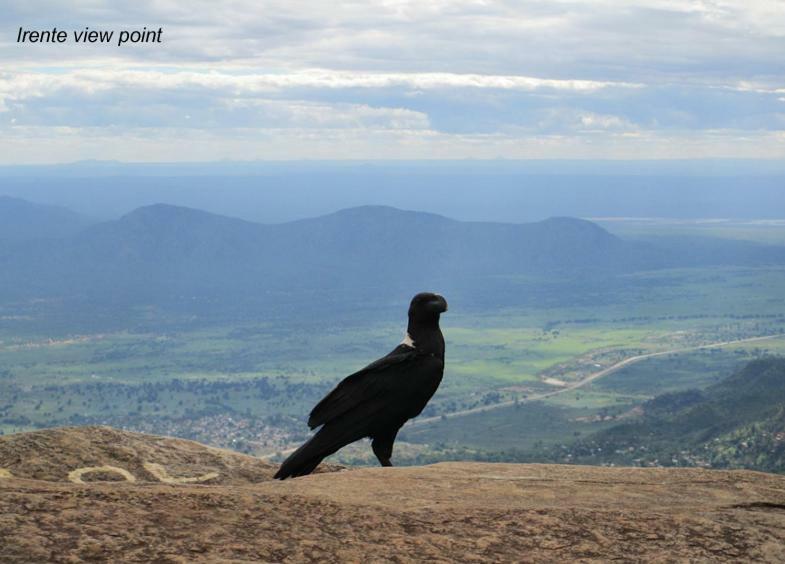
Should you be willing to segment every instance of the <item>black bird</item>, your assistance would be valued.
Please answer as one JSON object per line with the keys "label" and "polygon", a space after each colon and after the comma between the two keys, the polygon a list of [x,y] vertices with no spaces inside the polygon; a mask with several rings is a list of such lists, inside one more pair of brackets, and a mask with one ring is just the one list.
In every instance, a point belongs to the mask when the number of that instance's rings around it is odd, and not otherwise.
{"label": "black bird", "polygon": [[372,449],[382,466],[392,466],[391,459],[394,441],[399,430],[408,420],[419,415],[437,389],[443,377],[445,345],[439,325],[440,314],[447,310],[447,302],[441,295],[430,293],[419,293],[412,299],[408,313],[408,328],[404,340],[389,354],[345,378],[311,410],[308,424],[311,429],[321,426],[318,432],[285,460],[274,478],[283,479],[310,474],[323,459],[349,444],[365,437],[372,438]]}

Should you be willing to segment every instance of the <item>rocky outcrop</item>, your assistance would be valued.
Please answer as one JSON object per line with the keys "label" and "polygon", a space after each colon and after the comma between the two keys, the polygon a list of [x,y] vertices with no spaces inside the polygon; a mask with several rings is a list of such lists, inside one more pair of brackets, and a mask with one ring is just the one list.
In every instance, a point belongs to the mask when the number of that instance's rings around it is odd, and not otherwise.
{"label": "rocky outcrop", "polygon": [[[42,471],[44,461],[8,466],[7,440],[19,441],[22,434],[0,440],[0,466],[8,471],[0,479],[0,561],[149,561],[166,562],[261,561],[519,561],[610,560],[785,561],[785,476],[743,471],[717,471],[693,469],[611,468],[521,464],[443,463],[425,467],[369,468],[319,474],[287,481],[222,479],[200,483],[167,483],[119,458],[92,457],[79,461],[66,452],[51,452],[72,464],[116,466],[135,476],[136,480],[68,482],[66,469]],[[268,476],[269,464],[229,452],[191,468],[195,475],[229,472],[235,460],[259,467],[257,477]],[[164,467],[171,475],[180,475],[160,445],[169,440],[134,434],[136,456]],[[156,446],[157,458],[145,452],[145,440]],[[92,427],[92,434],[121,432]],[[111,471],[93,478],[116,480]]]}

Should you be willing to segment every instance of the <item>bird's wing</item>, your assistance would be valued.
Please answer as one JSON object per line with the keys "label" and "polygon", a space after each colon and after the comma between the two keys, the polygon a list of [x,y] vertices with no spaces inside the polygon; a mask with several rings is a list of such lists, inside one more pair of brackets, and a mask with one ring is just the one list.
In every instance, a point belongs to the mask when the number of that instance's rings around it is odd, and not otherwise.
{"label": "bird's wing", "polygon": [[[311,429],[315,428],[362,405],[371,412],[374,404],[379,403],[378,408],[391,401],[395,401],[402,392],[426,396],[423,401],[428,401],[441,380],[442,361],[429,355],[423,355],[414,348],[404,345],[400,345],[388,355],[372,363],[361,370],[348,376],[315,406],[309,417],[308,424]],[[406,376],[413,372],[423,374],[425,381],[414,382]],[[422,362],[433,366],[439,370],[423,370]],[[432,378],[428,378],[428,373],[433,373]],[[412,389],[413,383],[417,389]]]}

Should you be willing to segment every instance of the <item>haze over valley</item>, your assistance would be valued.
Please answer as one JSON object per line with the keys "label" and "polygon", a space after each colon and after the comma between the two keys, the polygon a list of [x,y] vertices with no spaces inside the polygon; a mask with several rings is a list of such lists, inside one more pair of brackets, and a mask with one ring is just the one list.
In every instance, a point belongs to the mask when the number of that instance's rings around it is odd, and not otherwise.
{"label": "haze over valley", "polygon": [[[785,376],[776,358],[785,347],[785,225],[777,216],[776,173],[754,174],[758,197],[742,204],[747,185],[721,173],[716,180],[736,187],[710,192],[706,175],[697,179],[667,163],[662,168],[680,180],[656,193],[642,187],[656,178],[640,171],[623,198],[606,176],[581,172],[584,185],[548,170],[540,187],[522,187],[511,200],[504,183],[522,177],[501,167],[499,184],[485,172],[470,180],[449,184],[438,166],[429,174],[387,164],[392,186],[376,185],[369,205],[329,209],[331,198],[302,199],[303,191],[318,191],[291,172],[292,201],[282,192],[266,206],[268,177],[160,177],[141,166],[119,168],[136,174],[122,177],[95,172],[114,165],[93,165],[88,177],[45,170],[6,172],[0,204],[0,426],[3,434],[61,425],[99,424],[188,438],[273,458],[305,439],[307,410],[339,380],[401,341],[408,299],[421,290],[439,290],[451,303],[442,323],[448,347],[445,381],[420,419],[403,428],[393,459],[402,464],[450,459],[735,466],[782,470],[782,403],[774,391]],[[712,417],[682,416],[678,409],[721,396],[727,410],[737,396],[750,416],[723,419],[725,427],[712,428]],[[336,202],[359,200],[364,193],[350,183],[329,189]],[[368,178],[362,166],[323,171],[327,179]],[[342,462],[368,464],[367,449],[360,445],[337,454]],[[654,443],[642,430],[665,416],[671,429]],[[758,396],[744,396],[745,376],[765,373]],[[692,205],[711,212],[736,210],[721,217],[687,217]],[[295,199],[326,213],[296,215]],[[706,439],[685,439],[697,433],[727,447],[704,449]],[[660,216],[635,217],[646,205]],[[716,210],[703,204],[711,192]],[[406,189],[402,177],[419,178]],[[23,186],[30,188],[29,199],[19,197]],[[435,181],[433,192],[417,186]],[[408,205],[390,206],[403,196]]]}

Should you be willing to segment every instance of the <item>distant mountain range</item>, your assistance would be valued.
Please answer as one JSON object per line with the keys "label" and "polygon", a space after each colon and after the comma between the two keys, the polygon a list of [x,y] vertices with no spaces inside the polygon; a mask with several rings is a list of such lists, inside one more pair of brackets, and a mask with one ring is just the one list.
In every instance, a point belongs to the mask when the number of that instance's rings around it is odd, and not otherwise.
{"label": "distant mountain range", "polygon": [[0,240],[13,240],[36,239],[59,238],[74,235],[95,222],[87,217],[62,207],[32,203],[25,200],[0,195]]}
{"label": "distant mountain range", "polygon": [[263,223],[274,223],[323,215],[334,210],[370,204],[427,211],[458,219],[521,223],[558,215],[577,217],[616,217],[782,219],[785,206],[785,165],[781,161],[721,160],[574,161],[554,160],[535,161],[477,160],[421,161],[320,161],[191,163],[127,163],[92,161],[50,166],[0,167],[0,194],[62,205],[95,218],[114,219],[135,208],[160,202],[189,207]]}
{"label": "distant mountain range", "polygon": [[52,297],[118,301],[131,304],[185,300],[231,303],[253,300],[261,304],[295,299],[295,303],[312,303],[340,295],[346,299],[409,294],[427,287],[488,298],[496,287],[514,294],[517,284],[533,279],[580,282],[585,278],[645,270],[713,264],[724,265],[785,264],[785,249],[743,242],[693,238],[665,238],[649,241],[625,241],[586,220],[556,217],[535,223],[515,224],[455,221],[438,215],[379,206],[358,207],[319,217],[272,225],[259,224],[187,208],[160,204],[142,207],[114,221],[94,223],[67,210],[0,198],[0,217],[17,215],[17,224],[5,224],[0,235],[0,300],[36,297]]}

